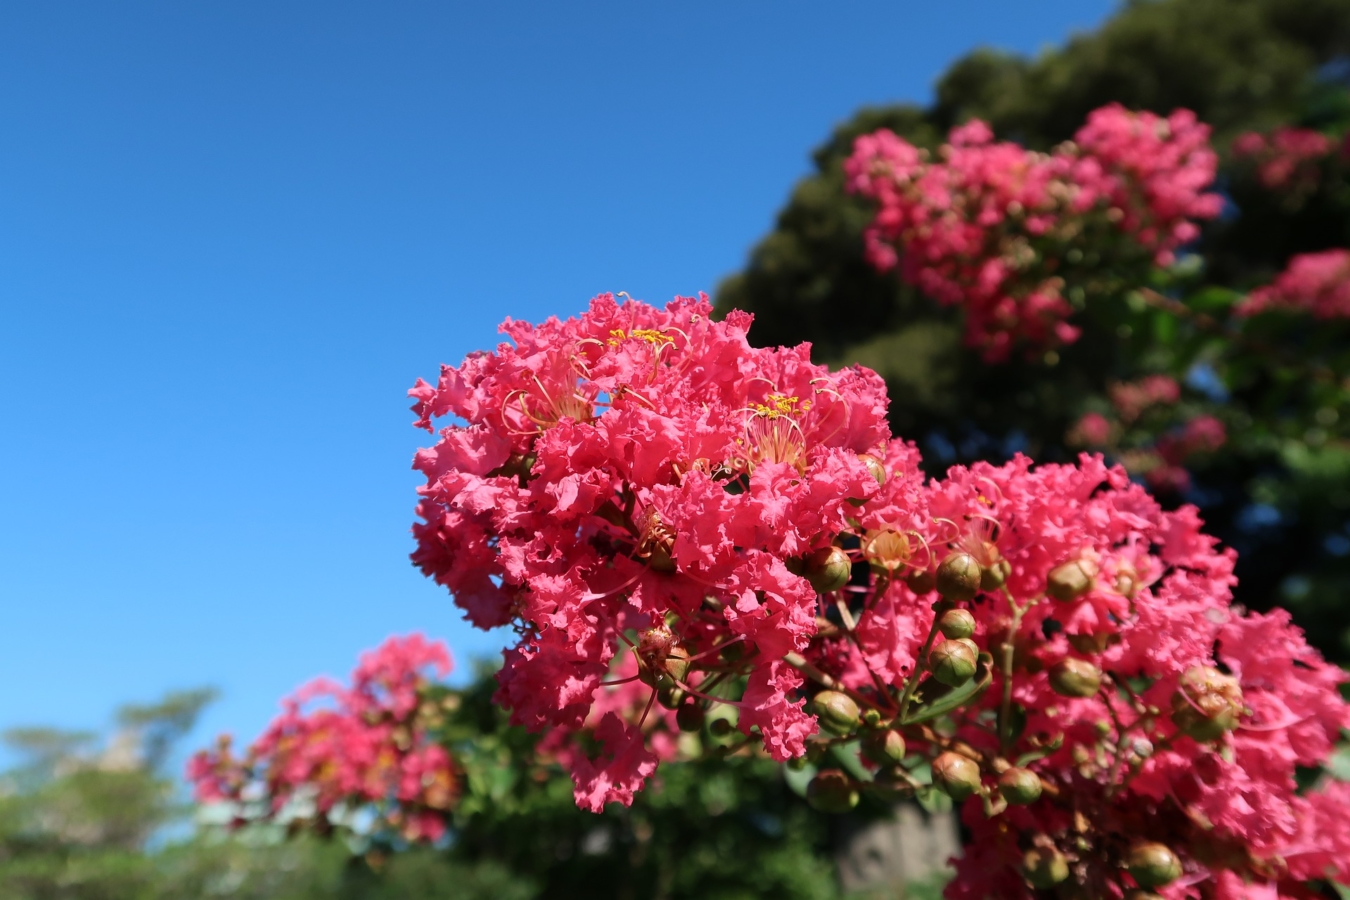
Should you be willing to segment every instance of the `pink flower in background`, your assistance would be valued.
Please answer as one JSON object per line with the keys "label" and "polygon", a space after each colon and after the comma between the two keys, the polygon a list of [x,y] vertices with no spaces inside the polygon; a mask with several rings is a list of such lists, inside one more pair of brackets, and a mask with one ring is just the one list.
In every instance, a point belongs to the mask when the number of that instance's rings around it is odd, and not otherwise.
{"label": "pink flower in background", "polygon": [[223,738],[214,751],[199,752],[189,761],[188,774],[200,801],[248,805],[253,788],[259,788],[269,807],[258,817],[268,818],[287,812],[292,803],[313,804],[317,815],[325,815],[340,804],[352,808],[367,808],[375,813],[375,829],[393,829],[409,840],[436,841],[445,831],[445,818],[458,796],[457,770],[447,751],[431,739],[419,711],[423,701],[420,694],[430,675],[442,677],[452,669],[447,647],[415,634],[405,638],[391,638],[375,650],[362,655],[349,689],[327,679],[316,679],[282,702],[284,711],[248,749],[243,759],[233,756],[228,738]]}
{"label": "pink flower in background", "polygon": [[1316,253],[1302,254],[1293,257],[1286,268],[1271,284],[1253,291],[1233,310],[1237,316],[1250,316],[1273,310],[1305,313],[1322,320],[1350,317],[1350,250],[1334,249]]}
{"label": "pink flower in background", "polygon": [[1111,423],[1101,414],[1094,412],[1088,412],[1071,429],[1068,436],[1068,442],[1073,445],[1091,447],[1099,447],[1109,443],[1111,432]]}
{"label": "pink flower in background", "polygon": [[1162,264],[1170,263],[1174,250],[1199,235],[1195,220],[1213,218],[1222,208],[1219,196],[1203,192],[1214,178],[1218,158],[1208,146],[1209,129],[1184,109],[1163,119],[1148,112],[1132,113],[1115,104],[1094,111],[1074,140],[1048,155],[1030,152],[1013,143],[995,143],[989,126],[976,120],[954,129],[935,160],[887,130],[859,137],[844,169],[848,190],[874,200],[878,209],[865,234],[867,257],[880,271],[899,267],[900,276],[943,304],[962,305],[967,314],[966,337],[990,362],[1005,359],[1017,343],[1041,350],[1077,340],[1079,330],[1067,321],[1074,310],[1065,293],[1075,265],[1070,254],[1087,230],[1107,228],[1132,240],[1138,252]]}
{"label": "pink flower in background", "polygon": [[1316,164],[1333,153],[1336,147],[1333,141],[1322,133],[1303,128],[1281,127],[1267,136],[1253,131],[1242,134],[1233,142],[1233,154],[1239,159],[1252,160],[1257,166],[1257,177],[1261,184],[1268,189],[1285,189],[1293,187],[1304,189],[1315,187],[1320,176]]}

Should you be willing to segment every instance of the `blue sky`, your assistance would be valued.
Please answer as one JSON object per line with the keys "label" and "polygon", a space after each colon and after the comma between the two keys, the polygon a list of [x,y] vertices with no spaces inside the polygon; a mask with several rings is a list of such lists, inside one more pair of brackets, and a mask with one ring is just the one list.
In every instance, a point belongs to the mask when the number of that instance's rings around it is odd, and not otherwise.
{"label": "blue sky", "polygon": [[741,264],[832,127],[863,104],[929,100],[934,80],[950,61],[981,43],[1029,53],[1100,23],[1114,5],[1106,0],[895,2],[474,3],[76,3],[58,1],[0,6],[0,685],[0,727],[37,723],[97,729],[120,702],[151,700],[170,688],[213,684],[223,691],[193,741],[220,730],[255,736],[285,693],[316,673],[346,674],[360,650],[412,629],[447,638],[461,660],[496,652],[497,642],[462,623],[449,598],[408,565],[417,443],[404,394],[415,378],[495,343],[499,320],[577,313],[595,292],[624,290],[653,302],[708,289]]}

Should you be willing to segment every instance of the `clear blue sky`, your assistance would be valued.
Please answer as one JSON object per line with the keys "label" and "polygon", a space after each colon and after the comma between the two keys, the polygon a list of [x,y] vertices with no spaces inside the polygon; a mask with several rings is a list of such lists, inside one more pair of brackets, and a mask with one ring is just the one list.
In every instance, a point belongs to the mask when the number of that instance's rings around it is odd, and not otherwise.
{"label": "clear blue sky", "polygon": [[202,683],[223,689],[193,741],[224,729],[252,738],[285,693],[315,673],[347,673],[359,650],[414,628],[449,639],[459,658],[494,653],[499,644],[462,623],[448,596],[409,567],[413,454],[419,441],[403,394],[413,381],[496,341],[499,320],[576,313],[595,292],[619,289],[652,301],[714,288],[766,230],[816,144],[861,104],[929,100],[935,78],[950,61],[981,43],[1029,53],[1102,21],[1110,0],[793,3],[788,1],[650,3],[48,2],[0,5],[0,662],[0,727],[31,723],[100,728],[115,705]]}

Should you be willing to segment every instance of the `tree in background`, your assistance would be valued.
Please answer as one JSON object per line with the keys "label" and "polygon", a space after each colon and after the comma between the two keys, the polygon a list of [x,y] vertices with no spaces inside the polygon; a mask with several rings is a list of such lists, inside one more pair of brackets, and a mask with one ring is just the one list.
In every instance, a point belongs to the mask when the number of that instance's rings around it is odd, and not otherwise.
{"label": "tree in background", "polygon": [[[863,109],[814,154],[817,172],[797,185],[774,230],[755,248],[745,271],[726,280],[718,293],[718,310],[745,309],[757,316],[750,336],[760,346],[812,341],[814,358],[836,365],[859,361],[884,375],[892,395],[891,421],[897,432],[918,439],[931,469],[1024,450],[1041,460],[1070,459],[1083,445],[1106,449],[1123,461],[1160,470],[1153,481],[1167,503],[1197,502],[1211,531],[1240,551],[1238,599],[1254,609],[1286,603],[1323,651],[1350,659],[1350,606],[1340,600],[1350,585],[1350,458],[1344,438],[1344,391],[1336,378],[1325,378],[1327,357],[1344,337],[1336,323],[1265,316],[1244,324],[1240,342],[1219,323],[1250,289],[1272,283],[1296,255],[1350,246],[1350,197],[1344,164],[1333,151],[1305,160],[1283,179],[1271,162],[1277,134],[1294,126],[1338,137],[1350,120],[1344,84],[1350,39],[1350,4],[1342,0],[1164,0],[1129,4],[1100,30],[1034,60],[982,50],[956,63],[939,82],[935,105]],[[1142,278],[1105,278],[1090,303],[1081,295],[1068,322],[1082,332],[1074,342],[1031,357],[1021,352],[994,366],[963,340],[965,307],[939,306],[926,286],[877,270],[866,257],[864,235],[877,209],[872,199],[847,192],[843,167],[858,138],[885,128],[914,146],[935,153],[950,129],[975,117],[1030,150],[1047,152],[1074,135],[1091,111],[1113,102],[1162,114],[1185,107],[1211,126],[1222,164],[1218,184],[1228,207],[1174,265],[1157,267]],[[1184,423],[1204,415],[1226,424],[1226,442],[1208,451],[1214,432],[1182,442]],[[1171,378],[1178,392],[1140,406],[1129,395]],[[1185,459],[1186,481],[1162,485],[1164,456]],[[1110,420],[1095,436],[1080,427],[1089,412]],[[1229,150],[1251,130],[1267,136],[1264,150],[1249,138],[1242,153]]]}

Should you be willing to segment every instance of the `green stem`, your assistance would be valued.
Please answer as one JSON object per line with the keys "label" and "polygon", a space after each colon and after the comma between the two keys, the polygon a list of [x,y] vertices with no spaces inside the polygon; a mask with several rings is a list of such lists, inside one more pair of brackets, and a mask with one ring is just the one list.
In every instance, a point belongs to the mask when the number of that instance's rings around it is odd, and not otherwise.
{"label": "green stem", "polygon": [[897,717],[898,721],[903,722],[908,710],[911,701],[919,682],[922,668],[938,631],[940,616],[937,607],[944,602],[939,600],[934,606],[934,618],[925,641],[916,659],[915,670],[911,677],[907,680],[901,699]]}

